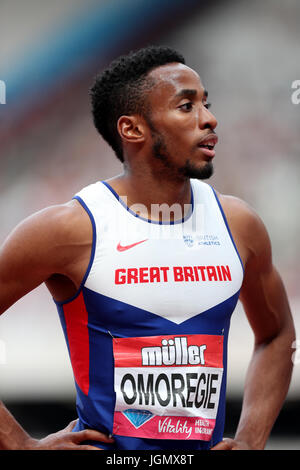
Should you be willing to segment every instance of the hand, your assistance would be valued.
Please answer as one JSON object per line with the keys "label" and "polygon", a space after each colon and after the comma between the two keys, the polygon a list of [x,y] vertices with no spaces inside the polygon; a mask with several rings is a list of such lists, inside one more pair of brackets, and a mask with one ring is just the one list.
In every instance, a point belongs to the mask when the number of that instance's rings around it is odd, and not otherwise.
{"label": "hand", "polygon": [[29,438],[26,442],[23,449],[26,450],[102,450],[92,445],[81,445],[81,442],[91,440],[108,443],[113,443],[114,440],[101,432],[94,430],[88,429],[76,432],[72,432],[72,429],[76,426],[77,420],[71,421],[67,427],[40,440]]}
{"label": "hand", "polygon": [[213,447],[212,446],[211,450],[252,450],[250,446],[245,442],[228,438],[224,438],[223,440]]}

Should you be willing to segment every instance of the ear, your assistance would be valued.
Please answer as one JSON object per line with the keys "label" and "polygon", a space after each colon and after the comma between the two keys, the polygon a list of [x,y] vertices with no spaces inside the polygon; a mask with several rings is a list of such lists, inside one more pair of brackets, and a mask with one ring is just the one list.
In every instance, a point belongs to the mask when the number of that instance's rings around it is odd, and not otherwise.
{"label": "ear", "polygon": [[132,115],[134,116],[121,116],[118,121],[117,126],[118,131],[120,136],[122,140],[133,143],[142,143],[145,139],[145,127],[143,122],[140,116]]}

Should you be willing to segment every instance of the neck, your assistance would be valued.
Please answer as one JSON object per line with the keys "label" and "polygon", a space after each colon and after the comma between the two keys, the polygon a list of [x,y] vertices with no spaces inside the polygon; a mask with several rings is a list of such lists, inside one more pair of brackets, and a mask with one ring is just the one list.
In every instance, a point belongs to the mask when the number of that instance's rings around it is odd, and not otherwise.
{"label": "neck", "polygon": [[[164,175],[156,172],[155,175],[149,171],[137,171],[129,170],[125,165],[123,174],[117,176],[107,181],[123,201],[126,196],[126,205],[141,216],[152,220],[169,221],[180,219],[186,216],[190,210],[191,196],[191,187],[189,178],[176,178],[164,177]],[[165,210],[161,210],[156,206],[161,206],[164,203]],[[172,211],[167,210],[173,206]]]}

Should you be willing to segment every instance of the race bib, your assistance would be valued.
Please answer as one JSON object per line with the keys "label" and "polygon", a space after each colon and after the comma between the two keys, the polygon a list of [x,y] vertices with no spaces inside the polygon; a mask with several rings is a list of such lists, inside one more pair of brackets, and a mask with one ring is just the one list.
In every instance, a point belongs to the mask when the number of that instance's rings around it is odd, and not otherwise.
{"label": "race bib", "polygon": [[211,335],[165,335],[160,336],[113,339],[113,348],[115,364],[114,381],[116,400],[114,416],[113,433],[117,435],[134,437],[158,439],[194,439],[207,441],[211,439],[217,414],[223,370],[223,336]]}

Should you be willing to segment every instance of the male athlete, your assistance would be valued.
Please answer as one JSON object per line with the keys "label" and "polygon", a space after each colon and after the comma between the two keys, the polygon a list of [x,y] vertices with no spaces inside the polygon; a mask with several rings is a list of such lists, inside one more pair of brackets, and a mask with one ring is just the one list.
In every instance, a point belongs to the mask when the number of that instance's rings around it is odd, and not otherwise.
{"label": "male athlete", "polygon": [[[94,124],[124,165],[123,173],[107,181],[97,181],[81,191],[68,203],[47,208],[23,221],[5,241],[0,254],[1,312],[44,281],[56,303],[70,354],[77,392],[78,420],[62,431],[39,441],[28,436],[2,404],[0,408],[0,446],[5,449],[175,449],[179,450],[224,449],[263,449],[288,391],[292,371],[291,348],[295,336],[292,318],[283,284],[272,262],[270,241],[262,221],[246,203],[234,197],[219,194],[203,180],[212,176],[212,163],[215,153],[217,121],[208,108],[207,93],[198,74],[186,65],[182,56],[170,48],[148,47],[118,59],[97,77],[91,91]],[[241,418],[234,439],[223,439],[227,359],[227,342],[230,319],[239,297],[242,302],[255,338],[254,350],[247,374]]]}

